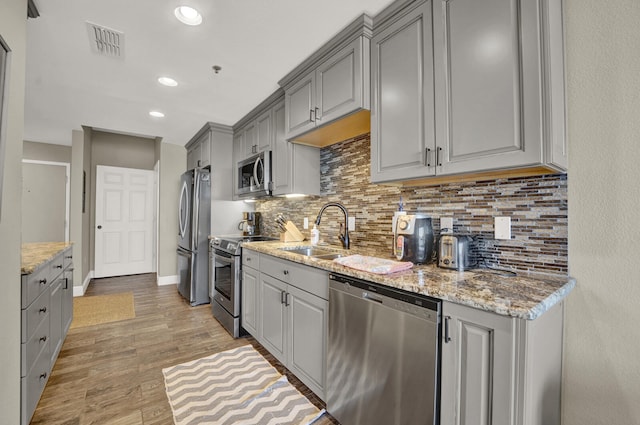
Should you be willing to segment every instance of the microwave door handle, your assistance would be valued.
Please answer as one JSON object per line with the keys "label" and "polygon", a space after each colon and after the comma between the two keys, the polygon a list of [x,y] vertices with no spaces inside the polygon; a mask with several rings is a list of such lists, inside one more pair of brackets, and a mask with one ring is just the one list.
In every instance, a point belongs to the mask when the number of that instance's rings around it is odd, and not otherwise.
{"label": "microwave door handle", "polygon": [[263,183],[259,177],[258,169],[261,168],[262,168],[262,160],[261,158],[257,158],[256,162],[254,164],[254,178],[257,185],[259,186]]}

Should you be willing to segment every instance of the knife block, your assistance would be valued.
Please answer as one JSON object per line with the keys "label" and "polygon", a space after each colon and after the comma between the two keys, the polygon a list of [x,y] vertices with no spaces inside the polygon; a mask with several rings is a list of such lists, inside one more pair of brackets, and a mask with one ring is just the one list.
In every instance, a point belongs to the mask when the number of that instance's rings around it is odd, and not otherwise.
{"label": "knife block", "polygon": [[286,231],[280,233],[280,242],[300,242],[305,239],[304,235],[300,232],[293,222],[287,221],[285,225]]}

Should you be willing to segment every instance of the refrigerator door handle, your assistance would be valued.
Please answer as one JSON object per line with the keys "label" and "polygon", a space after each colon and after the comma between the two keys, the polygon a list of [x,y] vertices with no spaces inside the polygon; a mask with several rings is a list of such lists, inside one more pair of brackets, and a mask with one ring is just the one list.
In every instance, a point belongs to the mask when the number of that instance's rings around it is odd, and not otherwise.
{"label": "refrigerator door handle", "polygon": [[189,217],[188,187],[186,182],[183,182],[183,185],[181,191],[179,207],[179,237],[184,238]]}

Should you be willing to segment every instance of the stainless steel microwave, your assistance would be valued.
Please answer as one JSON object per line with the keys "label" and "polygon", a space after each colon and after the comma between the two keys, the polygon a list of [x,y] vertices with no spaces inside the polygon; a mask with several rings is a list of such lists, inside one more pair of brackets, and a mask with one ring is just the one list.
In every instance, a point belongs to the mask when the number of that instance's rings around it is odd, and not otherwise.
{"label": "stainless steel microwave", "polygon": [[272,188],[271,159],[272,151],[264,151],[237,163],[237,188],[236,193],[241,198],[257,198],[271,196]]}

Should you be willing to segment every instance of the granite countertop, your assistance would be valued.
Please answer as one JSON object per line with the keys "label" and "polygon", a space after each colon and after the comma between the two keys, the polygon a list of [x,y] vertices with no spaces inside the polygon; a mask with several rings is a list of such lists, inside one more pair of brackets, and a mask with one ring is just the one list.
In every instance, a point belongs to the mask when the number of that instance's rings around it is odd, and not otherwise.
{"label": "granite countertop", "polygon": [[[461,272],[439,268],[435,264],[423,265],[416,265],[410,270],[384,275],[365,272],[346,267],[329,260],[305,256],[279,249],[284,247],[289,248],[309,246],[306,242],[251,242],[243,244],[243,249],[248,249],[303,264],[389,286],[496,313],[501,315],[530,320],[535,319],[566,297],[576,285],[575,279],[568,276],[522,273],[515,276],[486,269],[478,269]],[[337,247],[318,246],[342,253],[369,255],[391,259],[391,254],[385,256],[364,250],[352,249],[347,251]]]}
{"label": "granite countertop", "polygon": [[21,259],[21,274],[31,274],[42,264],[50,260],[63,250],[72,245],[72,242],[36,242],[34,243],[26,243],[22,244]]}

